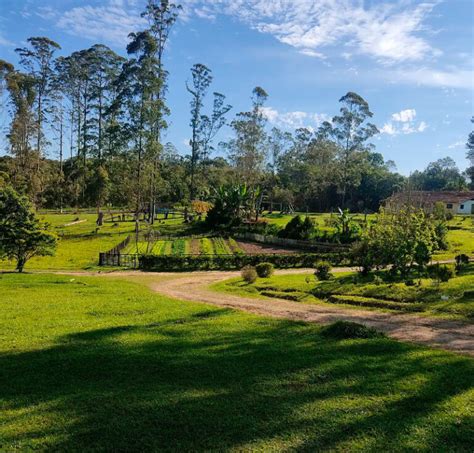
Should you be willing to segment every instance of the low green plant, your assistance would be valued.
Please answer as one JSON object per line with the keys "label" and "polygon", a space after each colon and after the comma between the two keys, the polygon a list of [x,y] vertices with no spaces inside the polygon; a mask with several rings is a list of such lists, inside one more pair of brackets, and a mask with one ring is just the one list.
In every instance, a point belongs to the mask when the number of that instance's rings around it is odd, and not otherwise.
{"label": "low green plant", "polygon": [[323,336],[340,340],[345,339],[371,339],[384,337],[384,334],[373,328],[357,323],[345,321],[338,321],[327,326],[323,327],[321,332]]}
{"label": "low green plant", "polygon": [[250,284],[254,283],[257,279],[258,275],[256,270],[255,267],[251,266],[245,266],[241,271],[241,276],[246,283]]}
{"label": "low green plant", "polygon": [[261,263],[257,264],[255,268],[257,273],[258,277],[263,278],[267,278],[271,277],[274,272],[274,266],[272,263],[264,262],[265,263]]}
{"label": "low green plant", "polygon": [[469,263],[470,260],[468,255],[464,254],[460,254],[455,256],[456,270],[457,271],[459,271],[466,267]]}
{"label": "low green plant", "polygon": [[331,272],[332,266],[330,262],[326,261],[318,261],[315,265],[315,271],[314,273],[317,279],[321,281],[329,280],[332,276]]}
{"label": "low green plant", "polygon": [[232,238],[229,238],[228,241],[229,246],[233,254],[242,254],[244,253],[242,249],[239,246],[236,240]]}
{"label": "low green plant", "polygon": [[439,282],[446,282],[450,280],[450,279],[454,277],[454,271],[452,267],[444,264],[442,265],[437,263],[428,267],[428,275]]}

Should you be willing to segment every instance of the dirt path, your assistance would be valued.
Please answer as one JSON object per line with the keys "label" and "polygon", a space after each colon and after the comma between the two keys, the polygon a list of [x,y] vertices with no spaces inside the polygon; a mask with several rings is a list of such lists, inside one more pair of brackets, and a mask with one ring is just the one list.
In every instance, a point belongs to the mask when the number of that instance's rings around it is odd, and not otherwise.
{"label": "dirt path", "polygon": [[[235,272],[197,272],[190,274],[174,274],[173,278],[161,280],[150,284],[151,288],[158,293],[178,299],[221,306],[245,311],[266,316],[326,324],[339,320],[358,322],[375,328],[398,340],[418,343],[428,346],[432,346],[474,356],[474,326],[461,322],[418,316],[410,314],[396,314],[338,307],[306,304],[278,299],[270,300],[244,297],[211,291],[208,286],[214,283],[240,275]],[[281,271],[278,273],[300,273],[306,270]],[[346,271],[349,269],[341,269],[338,271]]]}
{"label": "dirt path", "polygon": [[[184,273],[173,273],[126,271],[113,271],[100,273],[95,271],[55,271],[59,274],[83,276],[98,276],[116,278],[140,278],[142,282],[148,284],[153,291],[173,298],[241,310],[266,316],[326,324],[339,320],[353,321],[373,327],[395,339],[435,347],[469,355],[474,357],[474,326],[463,322],[406,314],[396,314],[357,309],[350,309],[337,306],[307,304],[278,299],[264,299],[250,298],[212,291],[208,287],[214,283],[241,275],[238,271],[229,272],[215,271]],[[312,272],[310,269],[277,270],[276,274],[295,274]],[[354,268],[334,268],[332,272],[343,272],[354,271]]]}

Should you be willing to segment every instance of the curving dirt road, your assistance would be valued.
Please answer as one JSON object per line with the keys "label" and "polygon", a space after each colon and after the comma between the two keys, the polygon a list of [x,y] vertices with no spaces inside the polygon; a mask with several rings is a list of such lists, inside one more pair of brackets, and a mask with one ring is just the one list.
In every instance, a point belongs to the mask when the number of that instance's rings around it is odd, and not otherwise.
{"label": "curving dirt road", "polygon": [[[167,274],[169,278],[150,283],[150,287],[156,292],[173,298],[241,310],[266,316],[326,324],[339,320],[353,321],[373,327],[398,340],[412,342],[453,351],[467,355],[474,356],[474,326],[461,322],[419,316],[411,314],[396,314],[357,309],[349,309],[341,307],[301,303],[278,299],[261,299],[244,297],[212,291],[208,288],[211,284],[240,275],[238,272],[196,272],[183,274]],[[296,273],[309,272],[304,270],[295,271],[280,271],[277,273]],[[339,273],[349,269],[338,269]]]}

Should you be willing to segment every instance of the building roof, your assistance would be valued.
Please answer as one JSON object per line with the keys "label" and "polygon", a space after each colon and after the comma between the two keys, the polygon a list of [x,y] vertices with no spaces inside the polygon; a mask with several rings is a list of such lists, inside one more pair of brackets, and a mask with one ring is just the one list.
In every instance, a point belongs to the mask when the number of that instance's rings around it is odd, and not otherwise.
{"label": "building roof", "polygon": [[461,203],[470,200],[474,200],[474,191],[441,191],[437,192],[425,191],[407,191],[403,192],[399,192],[392,195],[387,201],[390,202],[407,203],[409,202],[419,204],[434,204],[438,202],[449,203]]}

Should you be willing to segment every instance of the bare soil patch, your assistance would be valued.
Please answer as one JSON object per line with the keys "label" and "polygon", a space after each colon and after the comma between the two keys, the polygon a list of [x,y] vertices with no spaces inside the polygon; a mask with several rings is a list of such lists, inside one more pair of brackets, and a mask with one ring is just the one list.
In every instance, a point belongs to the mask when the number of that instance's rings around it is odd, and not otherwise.
{"label": "bare soil patch", "polygon": [[257,243],[249,242],[237,241],[240,248],[247,254],[294,254],[302,251],[300,251],[293,249],[278,247],[274,245]]}

